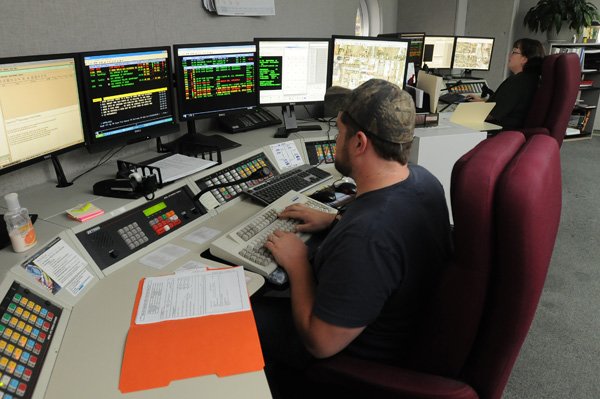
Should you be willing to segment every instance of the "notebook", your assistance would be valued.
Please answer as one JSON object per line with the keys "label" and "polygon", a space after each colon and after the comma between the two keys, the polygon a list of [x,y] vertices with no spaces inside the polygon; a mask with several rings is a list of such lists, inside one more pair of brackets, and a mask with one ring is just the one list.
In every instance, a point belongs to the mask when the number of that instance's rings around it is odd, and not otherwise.
{"label": "notebook", "polygon": [[495,130],[502,129],[502,127],[485,121],[486,118],[494,107],[496,103],[484,102],[467,102],[463,103],[459,103],[450,118],[450,122],[475,130],[482,131]]}

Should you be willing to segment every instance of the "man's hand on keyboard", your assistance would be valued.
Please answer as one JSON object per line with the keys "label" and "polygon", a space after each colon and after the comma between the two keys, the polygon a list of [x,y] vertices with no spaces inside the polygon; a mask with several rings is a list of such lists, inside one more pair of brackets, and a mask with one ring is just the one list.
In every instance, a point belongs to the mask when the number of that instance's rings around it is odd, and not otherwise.
{"label": "man's hand on keyboard", "polygon": [[486,100],[479,96],[474,94],[468,94],[467,96],[466,94],[467,101],[472,102],[485,102]]}
{"label": "man's hand on keyboard", "polygon": [[302,265],[308,263],[308,250],[304,242],[294,233],[277,230],[267,238],[264,246],[271,252],[277,264],[281,265],[289,274],[290,268],[294,268],[298,265]]}
{"label": "man's hand on keyboard", "polygon": [[300,204],[293,204],[284,209],[279,215],[280,218],[288,218],[300,220],[302,222],[296,226],[296,230],[299,232],[315,233],[327,229],[333,222],[336,216],[335,214],[328,213],[316,210]]}

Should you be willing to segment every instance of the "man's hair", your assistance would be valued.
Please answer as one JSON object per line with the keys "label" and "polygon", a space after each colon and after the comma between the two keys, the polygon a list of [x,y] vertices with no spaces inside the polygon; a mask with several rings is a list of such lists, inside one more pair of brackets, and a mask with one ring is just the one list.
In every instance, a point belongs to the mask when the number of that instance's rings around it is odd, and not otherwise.
{"label": "man's hair", "polygon": [[371,141],[373,143],[373,147],[376,153],[382,158],[386,160],[399,162],[402,165],[407,165],[410,152],[412,141],[399,144],[384,140],[373,134],[366,131],[356,123],[346,111],[341,112],[341,121],[347,128],[345,140],[355,135],[359,131],[363,131]]}

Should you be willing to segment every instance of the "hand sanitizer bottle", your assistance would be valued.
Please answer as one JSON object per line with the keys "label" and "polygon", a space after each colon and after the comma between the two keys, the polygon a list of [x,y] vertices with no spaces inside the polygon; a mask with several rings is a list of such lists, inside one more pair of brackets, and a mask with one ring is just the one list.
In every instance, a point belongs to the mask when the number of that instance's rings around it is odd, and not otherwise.
{"label": "hand sanitizer bottle", "polygon": [[7,227],[7,229],[12,245],[14,252],[23,252],[34,246],[37,242],[36,234],[27,210],[26,208],[22,208],[19,203],[18,196],[16,193],[11,193],[4,196],[8,210],[5,214],[4,217]]}

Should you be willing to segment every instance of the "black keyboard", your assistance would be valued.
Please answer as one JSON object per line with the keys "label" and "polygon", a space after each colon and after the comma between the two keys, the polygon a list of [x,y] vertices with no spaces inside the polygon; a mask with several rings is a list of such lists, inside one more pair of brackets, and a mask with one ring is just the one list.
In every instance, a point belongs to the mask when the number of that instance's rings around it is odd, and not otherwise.
{"label": "black keyboard", "polygon": [[459,103],[468,101],[466,97],[466,96],[463,95],[458,93],[447,93],[440,95],[439,100],[440,101],[449,104]]}
{"label": "black keyboard", "polygon": [[267,109],[259,108],[254,108],[241,112],[220,116],[219,121],[221,128],[226,131],[232,133],[236,133],[281,124],[281,119]]}
{"label": "black keyboard", "polygon": [[331,174],[314,166],[308,165],[304,165],[276,176],[257,186],[245,190],[244,192],[253,198],[266,205],[270,204],[284,195],[291,190],[300,192],[310,188],[330,178]]}

